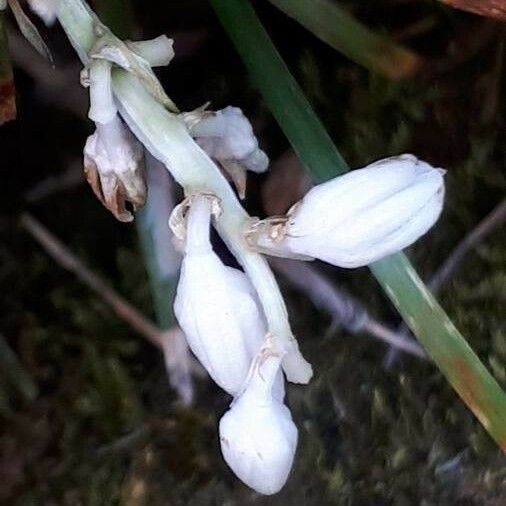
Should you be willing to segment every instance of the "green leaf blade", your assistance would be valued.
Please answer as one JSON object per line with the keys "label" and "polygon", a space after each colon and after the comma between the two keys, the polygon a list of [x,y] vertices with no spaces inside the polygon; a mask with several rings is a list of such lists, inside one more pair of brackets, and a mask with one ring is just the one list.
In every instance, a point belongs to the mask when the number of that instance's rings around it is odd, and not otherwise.
{"label": "green leaf blade", "polygon": [[323,41],[346,56],[353,61],[371,70],[382,74],[392,79],[402,79],[412,75],[421,68],[423,62],[421,58],[413,52],[370,30],[337,4],[329,0],[268,0],[274,5],[306,28]]}
{"label": "green leaf blade", "polygon": [[[457,392],[502,449],[506,451],[506,394],[471,349],[467,343],[418,276],[404,254],[400,253],[372,264],[371,270],[389,297],[428,353]],[[348,167],[277,51],[248,0],[209,0],[217,15],[240,55],[252,78],[291,144],[314,179],[319,182],[329,179],[347,171]]]}

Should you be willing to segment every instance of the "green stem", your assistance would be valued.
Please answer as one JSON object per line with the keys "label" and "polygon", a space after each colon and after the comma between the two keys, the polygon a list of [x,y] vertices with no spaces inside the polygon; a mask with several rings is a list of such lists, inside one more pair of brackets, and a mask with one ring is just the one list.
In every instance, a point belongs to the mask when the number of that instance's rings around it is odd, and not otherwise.
{"label": "green stem", "polygon": [[146,153],[146,163],[148,190],[148,197],[145,206],[136,212],[135,221],[147,271],[156,316],[159,327],[165,330],[175,324],[175,318],[173,310],[173,303],[176,294],[181,260],[172,243],[168,225],[168,218],[173,208],[172,186],[169,180],[169,176],[159,162]]}
{"label": "green stem", "polygon": [[156,318],[159,327],[163,330],[170,328],[175,323],[175,319],[173,311],[173,303],[176,293],[178,276],[162,276],[158,267],[159,264],[155,247],[155,242],[149,221],[147,220],[145,211],[142,209],[136,213],[135,220],[145,264],[147,271],[151,294],[153,301]]}
{"label": "green stem", "polygon": [[[506,451],[506,395],[466,342],[420,279],[404,254],[400,253],[373,264],[371,270],[406,322],[454,388],[499,445]],[[347,170],[347,166],[279,55],[249,2],[245,0],[210,0],[211,4],[242,58],[254,82],[264,97],[273,114],[308,170],[317,181],[327,180]]]}
{"label": "green stem", "polygon": [[[222,238],[243,267],[255,288],[264,310],[269,332],[275,336],[286,352],[282,364],[288,380],[297,383],[307,383],[312,375],[311,365],[303,358],[290,327],[286,307],[275,279],[264,257],[248,248],[244,240],[244,229],[251,219],[239,202],[234,192],[215,164],[194,141],[182,121],[154,98],[139,79],[118,67],[112,74],[113,89],[123,117],[134,133],[153,155],[164,164],[187,194],[198,192],[211,192],[219,199],[222,212],[215,225]],[[88,61],[88,54],[95,41],[95,28],[101,24],[96,16],[83,0],[59,0],[57,14],[59,20],[74,48],[84,63]]]}
{"label": "green stem", "polygon": [[411,51],[397,44],[385,37],[378,35],[363,25],[344,9],[334,2],[329,0],[268,0],[274,5],[312,32],[323,41],[346,56],[353,61],[369,69],[380,73],[392,79],[401,79],[411,75],[421,67],[422,62],[421,58]]}
{"label": "green stem", "polygon": [[[271,41],[267,33],[260,24],[251,6],[244,1],[231,0],[228,5],[226,1],[216,0],[209,0],[227,31],[250,74],[251,79],[262,94],[266,103],[278,122],[299,157],[317,181],[324,181],[332,174],[343,173],[348,170],[347,164],[335,146],[323,125],[314,113],[310,104]],[[253,23],[251,27],[241,17]]]}

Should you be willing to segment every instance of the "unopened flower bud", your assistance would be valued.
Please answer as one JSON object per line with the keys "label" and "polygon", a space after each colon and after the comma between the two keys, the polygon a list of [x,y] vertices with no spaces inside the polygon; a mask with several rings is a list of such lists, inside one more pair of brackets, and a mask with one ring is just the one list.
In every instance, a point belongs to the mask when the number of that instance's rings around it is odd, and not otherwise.
{"label": "unopened flower bud", "polygon": [[98,199],[113,213],[118,220],[125,222],[132,221],[133,216],[126,206],[126,202],[130,202],[134,210],[144,204],[146,197],[146,186],[143,173],[143,148],[133,135],[122,123],[120,119],[116,114],[108,123],[96,123],[96,131],[87,139],[84,150],[84,170],[86,178]]}
{"label": "unopened flower bud", "polygon": [[219,429],[221,450],[225,460],[237,477],[257,492],[268,495],[278,492],[286,482],[292,466],[297,444],[298,432],[287,407],[273,395],[272,390],[281,364],[281,354],[273,350],[272,343],[269,339],[266,345],[256,357],[245,388],[239,397],[233,401],[230,409],[220,420]]}
{"label": "unopened flower bud", "polygon": [[185,333],[190,348],[218,385],[232,395],[236,395],[244,384],[252,358],[261,347],[266,330],[266,324],[246,276],[242,272],[225,266],[214,252],[210,243],[209,233],[211,210],[213,204],[209,195],[197,195],[192,197],[187,217],[187,228],[185,244],[185,252],[174,307],[175,314],[181,327]]}
{"label": "unopened flower bud", "polygon": [[150,67],[159,67],[168,65],[174,57],[173,40],[164,35],[162,35],[150,40],[140,41],[126,41],[126,45],[133,51],[149,63]]}
{"label": "unopened flower bud", "polygon": [[272,226],[269,219],[254,223],[246,235],[249,242],[261,251],[279,256],[316,258],[338,266],[350,268],[364,266],[403,249],[411,244],[428,231],[437,220],[442,210],[444,195],[443,169],[435,168],[411,155],[407,154],[381,160],[362,169],[354,171],[314,187],[288,213],[284,218],[276,217]]}
{"label": "unopened flower bud", "polygon": [[240,108],[230,106],[216,112],[204,110],[207,105],[202,108],[181,115],[191,134],[208,155],[218,161],[235,184],[241,197],[244,197],[246,182],[246,170],[261,174],[267,170],[269,163],[267,155],[260,149],[249,120],[245,116]]}

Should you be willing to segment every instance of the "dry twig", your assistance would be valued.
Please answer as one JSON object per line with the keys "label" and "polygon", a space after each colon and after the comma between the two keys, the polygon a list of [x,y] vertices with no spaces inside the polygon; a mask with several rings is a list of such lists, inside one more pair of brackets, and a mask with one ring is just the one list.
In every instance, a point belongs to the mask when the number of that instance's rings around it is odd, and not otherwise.
{"label": "dry twig", "polygon": [[173,327],[165,331],[161,330],[88,268],[67,247],[36,219],[29,214],[22,214],[21,219],[22,225],[56,262],[68,271],[72,272],[113,309],[118,317],[122,319],[143,336],[163,351],[165,358],[165,363],[171,386],[177,391],[184,404],[190,404],[193,397],[192,374],[202,376],[202,367],[190,354],[183,335],[177,327]]}
{"label": "dry twig", "polygon": [[281,273],[289,282],[294,287],[306,293],[315,306],[326,311],[332,316],[333,322],[332,328],[341,325],[347,330],[354,333],[366,332],[396,348],[419,358],[427,358],[422,348],[414,341],[389,329],[380,322],[373,319],[362,306],[349,295],[338,289],[322,274],[306,263],[272,257],[268,260],[275,271]]}
{"label": "dry twig", "polygon": [[474,249],[485,240],[486,237],[496,228],[504,223],[506,219],[506,199],[505,199],[495,208],[473,229],[460,241],[443,263],[431,277],[428,283],[429,288],[435,293],[439,292],[442,286],[448,282],[461,264],[468,252]]}
{"label": "dry twig", "polygon": [[[444,285],[449,281],[464,259],[468,252],[479,246],[492,231],[505,222],[506,218],[506,199],[505,199],[496,207],[474,228],[461,240],[442,264],[430,278],[427,285],[435,295],[439,292]],[[384,361],[386,368],[391,367],[397,358],[397,349],[392,347],[387,354]],[[406,324],[402,321],[397,330],[397,335],[406,336],[409,330]]]}
{"label": "dry twig", "polygon": [[82,263],[67,247],[36,219],[29,214],[22,214],[21,219],[21,224],[30,235],[37,240],[46,251],[60,266],[73,273],[91,289],[113,309],[117,315],[156,346],[161,347],[161,331],[149,320],[141,314],[138,310],[125,300]]}

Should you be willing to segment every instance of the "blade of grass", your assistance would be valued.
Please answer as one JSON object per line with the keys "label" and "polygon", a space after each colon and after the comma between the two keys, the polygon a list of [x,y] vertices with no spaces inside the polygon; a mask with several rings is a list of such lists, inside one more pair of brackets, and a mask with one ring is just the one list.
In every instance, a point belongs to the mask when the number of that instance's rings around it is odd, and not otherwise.
{"label": "blade of grass", "polygon": [[334,2],[327,0],[268,0],[286,14],[295,20],[323,41],[355,62],[371,70],[382,74],[393,79],[403,79],[413,74],[422,66],[422,59],[413,52],[370,30],[358,21],[344,9]]}
{"label": "blade of grass", "polygon": [[[373,264],[371,270],[396,308],[456,391],[503,450],[506,450],[506,394],[484,366],[420,279],[404,254],[400,253]],[[246,65],[252,79],[263,95],[267,104],[308,170],[317,181],[324,181],[349,169],[277,51],[248,0],[210,0],[211,4]]]}
{"label": "blade of grass", "polygon": [[15,90],[11,63],[10,62],[4,12],[0,10],[0,125],[8,121],[15,119],[16,115]]}

